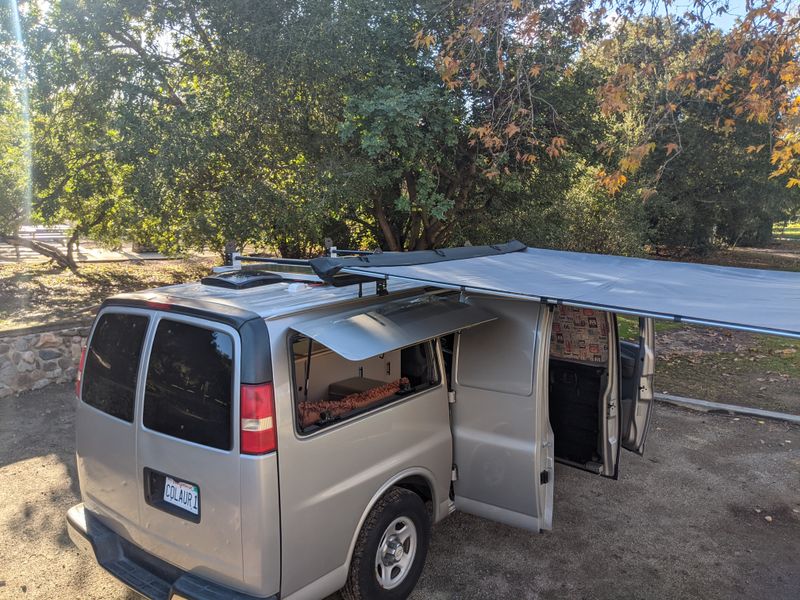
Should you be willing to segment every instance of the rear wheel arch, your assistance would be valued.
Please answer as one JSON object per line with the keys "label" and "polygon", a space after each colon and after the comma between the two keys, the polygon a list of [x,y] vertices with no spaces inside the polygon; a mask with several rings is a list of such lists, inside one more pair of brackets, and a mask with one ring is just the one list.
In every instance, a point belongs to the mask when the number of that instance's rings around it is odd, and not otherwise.
{"label": "rear wheel arch", "polygon": [[420,475],[411,475],[393,484],[393,487],[403,488],[413,492],[419,496],[425,503],[432,521],[435,516],[435,508],[433,487],[427,479]]}
{"label": "rear wheel arch", "polygon": [[433,474],[425,468],[412,468],[400,472],[383,484],[370,500],[364,509],[353,534],[348,552],[346,566],[349,570],[353,554],[359,535],[370,512],[381,498],[393,487],[397,487],[410,490],[419,495],[426,505],[430,502],[430,514],[431,522],[435,521],[435,514],[438,500],[436,494]]}

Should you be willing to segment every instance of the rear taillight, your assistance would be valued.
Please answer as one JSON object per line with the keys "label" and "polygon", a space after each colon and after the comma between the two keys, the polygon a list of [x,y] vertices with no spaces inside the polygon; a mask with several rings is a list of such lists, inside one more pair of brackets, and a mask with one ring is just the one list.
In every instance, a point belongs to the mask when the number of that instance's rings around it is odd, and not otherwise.
{"label": "rear taillight", "polygon": [[259,455],[277,451],[277,441],[274,408],[274,392],[272,383],[266,383],[257,385],[242,385],[240,393],[241,441],[241,454]]}
{"label": "rear taillight", "polygon": [[80,399],[81,383],[85,364],[87,349],[85,346],[82,349],[81,354],[80,361],[78,365],[78,369],[76,374],[75,387],[75,391],[76,397]]}

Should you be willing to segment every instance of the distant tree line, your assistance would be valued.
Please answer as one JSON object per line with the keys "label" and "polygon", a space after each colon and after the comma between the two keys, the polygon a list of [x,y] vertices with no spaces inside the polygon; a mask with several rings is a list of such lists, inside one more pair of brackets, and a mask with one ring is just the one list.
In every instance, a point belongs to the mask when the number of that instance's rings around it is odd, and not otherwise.
{"label": "distant tree line", "polygon": [[[516,238],[533,245],[634,255],[653,245],[702,251],[718,244],[763,244],[770,240],[773,224],[797,214],[800,204],[800,100],[800,20],[796,3],[766,0],[725,32],[712,24],[727,7],[725,0],[697,1],[686,13],[674,14],[671,2],[644,0],[454,0],[414,1],[107,0],[19,1],[23,44],[15,36],[9,2],[0,7],[0,236],[11,241],[28,208],[22,200],[31,181],[31,217],[43,223],[70,222],[74,241],[82,237],[115,243],[123,237],[173,253],[208,247],[221,251],[227,244],[277,250],[286,257],[317,254],[325,236],[340,245],[409,250]],[[22,88],[29,90],[32,145],[27,153],[19,103]]]}

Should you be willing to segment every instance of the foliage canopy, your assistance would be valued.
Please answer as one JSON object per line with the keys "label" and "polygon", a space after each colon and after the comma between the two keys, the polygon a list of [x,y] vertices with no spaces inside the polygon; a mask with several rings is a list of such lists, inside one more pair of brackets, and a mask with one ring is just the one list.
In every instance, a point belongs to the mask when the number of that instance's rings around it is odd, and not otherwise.
{"label": "foliage canopy", "polygon": [[[699,0],[677,15],[670,0],[502,0],[295,2],[184,0],[31,0],[21,6],[32,105],[34,217],[46,222],[71,222],[76,234],[116,243],[123,235],[173,253],[200,247],[251,246],[297,256],[317,253],[324,236],[346,245],[405,250],[516,237],[532,244],[635,254],[647,243],[702,248],[716,242],[764,242],[774,222],[795,213],[800,205],[800,98],[800,17],[792,3],[766,0],[724,32],[711,25],[715,15],[727,9],[724,0]],[[16,61],[0,62],[5,87],[0,89],[0,160],[20,166],[0,174],[3,233],[9,236],[22,217],[11,217],[27,167],[13,135],[19,128],[13,106]],[[6,28],[2,48],[14,47]]]}

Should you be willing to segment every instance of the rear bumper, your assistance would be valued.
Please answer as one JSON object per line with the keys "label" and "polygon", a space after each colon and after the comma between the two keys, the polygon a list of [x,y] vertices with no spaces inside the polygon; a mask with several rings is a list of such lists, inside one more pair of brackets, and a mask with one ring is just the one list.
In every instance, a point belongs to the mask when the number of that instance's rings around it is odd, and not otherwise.
{"label": "rear bumper", "polygon": [[127,586],[142,595],[153,600],[277,600],[278,596],[261,599],[224,587],[188,573],[144,551],[115,533],[103,524],[81,504],[71,507],[67,514],[67,528],[70,539],[81,551],[94,556],[99,565]]}

